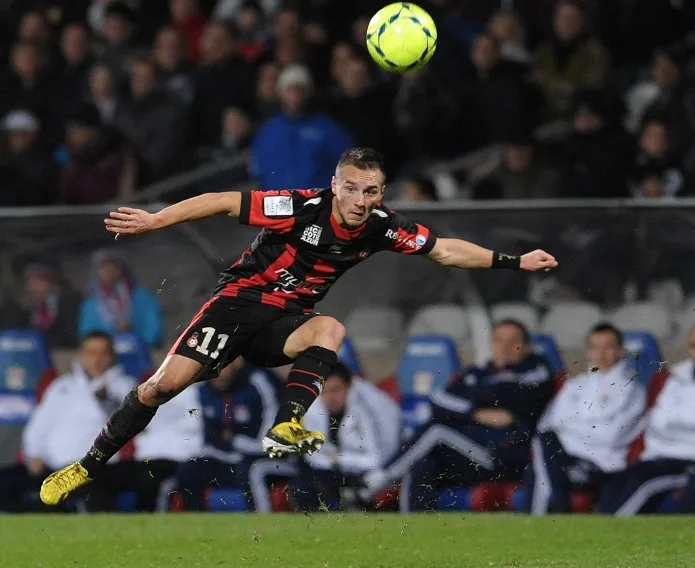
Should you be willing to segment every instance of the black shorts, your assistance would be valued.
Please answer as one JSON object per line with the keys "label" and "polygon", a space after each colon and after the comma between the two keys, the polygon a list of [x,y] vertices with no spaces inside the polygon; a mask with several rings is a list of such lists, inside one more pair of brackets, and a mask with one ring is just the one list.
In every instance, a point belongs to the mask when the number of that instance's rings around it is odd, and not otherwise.
{"label": "black shorts", "polygon": [[277,367],[289,364],[292,360],[283,353],[284,346],[290,334],[316,314],[291,313],[275,307],[225,296],[218,295],[210,299],[201,309],[170,350],[168,354],[177,354],[199,362],[205,366],[206,370],[201,378],[211,378],[240,355],[251,364],[264,367]]}

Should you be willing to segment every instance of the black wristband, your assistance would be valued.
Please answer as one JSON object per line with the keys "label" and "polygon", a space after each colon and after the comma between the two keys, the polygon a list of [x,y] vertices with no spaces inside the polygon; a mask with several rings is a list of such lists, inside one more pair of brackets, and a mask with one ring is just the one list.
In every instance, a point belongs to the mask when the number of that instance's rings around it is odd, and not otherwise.
{"label": "black wristband", "polygon": [[492,260],[491,269],[506,269],[519,270],[520,268],[521,257],[519,256],[508,255],[494,251]]}

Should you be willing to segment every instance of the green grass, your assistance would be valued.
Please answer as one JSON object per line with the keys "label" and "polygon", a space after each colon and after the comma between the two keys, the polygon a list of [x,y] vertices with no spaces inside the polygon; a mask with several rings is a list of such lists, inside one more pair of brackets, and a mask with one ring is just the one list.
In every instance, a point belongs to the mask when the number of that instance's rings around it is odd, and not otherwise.
{"label": "green grass", "polygon": [[465,568],[470,567],[557,568],[695,568],[695,517],[646,517],[627,519],[581,516],[530,518],[524,516],[453,514],[407,516],[362,514],[280,515],[263,516],[253,515],[171,514],[167,515],[46,515],[0,516],[0,566],[9,568],[212,567],[314,568],[335,567],[371,568],[392,567]]}

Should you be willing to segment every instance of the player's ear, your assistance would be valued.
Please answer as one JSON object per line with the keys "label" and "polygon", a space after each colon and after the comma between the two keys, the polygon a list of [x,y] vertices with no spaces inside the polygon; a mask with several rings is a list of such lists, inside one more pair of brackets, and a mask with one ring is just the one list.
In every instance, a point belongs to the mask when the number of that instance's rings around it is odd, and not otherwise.
{"label": "player's ear", "polygon": [[331,183],[331,189],[333,194],[336,195],[337,187],[336,177],[334,176],[332,176]]}

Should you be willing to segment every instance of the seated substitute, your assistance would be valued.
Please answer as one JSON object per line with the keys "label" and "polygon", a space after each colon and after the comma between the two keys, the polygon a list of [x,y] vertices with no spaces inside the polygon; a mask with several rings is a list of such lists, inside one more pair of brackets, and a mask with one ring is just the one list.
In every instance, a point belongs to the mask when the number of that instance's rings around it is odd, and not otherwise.
{"label": "seated substitute", "polygon": [[634,379],[635,373],[625,358],[622,332],[610,324],[602,323],[592,328],[587,339],[587,356],[590,366],[590,370],[567,381],[539,423],[538,433],[532,442],[533,458],[527,481],[531,491],[530,510],[535,515],[571,511],[570,493],[574,487],[601,495],[600,502],[605,502],[604,488],[612,476],[626,468],[629,447],[643,430],[647,390]]}
{"label": "seated substitute", "polygon": [[628,516],[640,513],[655,513],[669,492],[694,484],[685,489],[678,501],[677,510],[682,513],[695,512],[695,485],[692,481],[695,476],[695,327],[690,330],[688,348],[690,358],[674,366],[653,408],[649,411],[644,439],[644,448],[639,460],[631,465],[607,487],[607,498],[612,500],[601,512],[614,513],[620,516]]}
{"label": "seated substitute", "polygon": [[519,321],[503,320],[496,324],[493,332],[492,359],[485,367],[469,367],[444,390],[432,394],[433,417],[390,462],[386,467],[367,474],[364,479],[367,489],[363,494],[373,494],[395,480],[402,479],[401,497],[401,511],[431,510],[436,508],[440,491],[448,487],[462,487],[489,480],[520,480],[529,460],[529,444],[539,419],[554,393],[553,373],[546,360],[533,352],[528,331]]}
{"label": "seated substitute", "polygon": [[[373,469],[383,466],[389,450],[398,443],[400,411],[394,401],[384,399],[370,392],[370,388],[376,391],[376,387],[352,377],[347,367],[339,362],[325,381],[322,393],[312,405],[305,416],[305,427],[320,431],[326,435],[326,442],[318,453],[308,456],[300,467],[300,474],[291,480],[292,498],[295,509],[302,512],[325,510],[337,510],[343,508],[341,496],[343,488],[358,488],[361,476]],[[367,398],[378,398],[381,408],[377,413]]]}
{"label": "seated substitute", "polygon": [[183,496],[187,510],[204,510],[203,492],[206,487],[232,487],[244,489],[248,498],[249,505],[253,506],[248,485],[248,473],[251,462],[262,456],[261,440],[272,425],[278,410],[278,397],[283,384],[274,373],[251,365],[239,357],[225,368],[218,377],[194,387],[196,402],[193,406],[203,424],[204,440],[201,455],[181,463],[178,470],[178,490]]}

